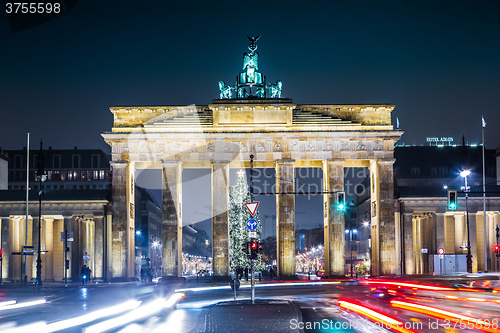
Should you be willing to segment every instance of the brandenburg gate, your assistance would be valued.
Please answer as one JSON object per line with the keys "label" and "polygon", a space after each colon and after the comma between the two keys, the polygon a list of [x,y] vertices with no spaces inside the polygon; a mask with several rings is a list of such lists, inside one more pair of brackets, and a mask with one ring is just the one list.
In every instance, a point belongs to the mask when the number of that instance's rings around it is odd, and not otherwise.
{"label": "brandenburg gate", "polygon": [[305,167],[323,168],[324,225],[325,273],[331,276],[344,274],[345,256],[344,213],[335,209],[336,191],[344,191],[344,167],[366,167],[370,170],[372,271],[374,275],[399,273],[396,265],[400,260],[399,231],[395,223],[393,173],[394,145],[403,133],[391,126],[391,115],[394,105],[299,105],[287,98],[281,98],[281,81],[271,84],[267,83],[265,76],[258,72],[257,38],[250,38],[249,53],[245,53],[243,59],[243,72],[239,74],[234,88],[219,81],[220,98],[205,106],[111,107],[115,121],[112,130],[102,135],[112,149],[112,186],[113,190],[111,268],[112,277],[134,277],[134,173],[136,169],[157,168],[162,170],[162,266],[164,278],[181,277],[182,225],[182,169],[187,168],[210,168],[212,189],[212,247],[214,276],[229,276],[229,168],[250,168],[250,155],[254,155],[254,168],[276,168],[277,275],[282,276],[295,275],[295,169]]}

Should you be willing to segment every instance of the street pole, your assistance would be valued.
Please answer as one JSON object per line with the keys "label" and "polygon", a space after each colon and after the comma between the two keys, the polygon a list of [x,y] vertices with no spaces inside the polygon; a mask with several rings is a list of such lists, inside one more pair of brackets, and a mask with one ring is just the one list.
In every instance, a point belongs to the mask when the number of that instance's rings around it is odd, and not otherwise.
{"label": "street pole", "polygon": [[38,168],[37,172],[36,179],[39,183],[40,188],[38,193],[39,197],[39,206],[38,241],[38,250],[37,261],[36,270],[37,268],[36,277],[36,286],[42,286],[42,281],[41,277],[42,273],[41,245],[41,222],[42,224],[41,211],[42,197],[43,193],[42,188],[42,183],[46,180],[46,176],[43,163],[44,163],[42,153],[43,143],[41,140],[40,145],[40,152],[38,158]]}
{"label": "street pole", "polygon": [[[255,259],[251,258],[251,304],[255,304],[255,290],[254,271],[254,260]],[[254,200],[253,195],[253,162],[254,154],[250,155],[250,192],[251,202],[255,201]],[[251,242],[255,241],[253,240],[255,239],[251,238]]]}
{"label": "street pole", "polygon": [[[27,161],[26,165],[27,169],[26,176],[26,207],[25,228],[25,246],[28,246],[28,225],[29,217],[28,219],[29,213],[28,207],[29,201],[29,156],[30,152],[29,143],[29,139],[30,133],[27,133]],[[21,277],[21,279],[24,279],[26,284],[27,284],[28,266],[27,256],[25,254],[25,272],[24,277]]]}
{"label": "street pole", "polygon": [[350,271],[351,280],[353,277],[353,267],[352,250],[352,234],[353,232],[352,227],[351,225],[350,234],[350,252],[351,272]]}
{"label": "street pole", "polygon": [[67,287],[67,265],[66,267],[67,259],[68,240],[68,233],[65,221],[63,221],[64,225],[64,234],[65,238],[64,243],[64,273],[65,287]]}
{"label": "street pole", "polygon": [[468,191],[467,176],[465,176],[465,189],[466,209],[466,215],[467,235],[467,269],[468,273],[472,273],[472,259],[470,243],[470,238],[469,221],[468,200]]}

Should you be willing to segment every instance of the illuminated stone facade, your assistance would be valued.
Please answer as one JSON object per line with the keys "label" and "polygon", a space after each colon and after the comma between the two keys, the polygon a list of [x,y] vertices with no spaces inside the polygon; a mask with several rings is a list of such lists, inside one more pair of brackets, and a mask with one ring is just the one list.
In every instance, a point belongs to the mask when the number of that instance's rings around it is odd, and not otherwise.
{"label": "illuminated stone facade", "polygon": [[112,107],[114,125],[111,132],[102,134],[105,140],[111,147],[112,153],[113,180],[112,273],[114,277],[133,277],[134,221],[133,173],[135,169],[154,168],[163,169],[163,240],[163,274],[164,278],[181,276],[182,168],[212,168],[212,193],[213,269],[216,276],[229,276],[229,243],[228,226],[229,168],[249,168],[250,154],[254,154],[254,168],[276,168],[278,194],[276,198],[277,222],[278,275],[290,276],[295,274],[295,202],[293,192],[294,168],[319,167],[323,169],[325,190],[331,192],[324,195],[325,269],[328,275],[342,275],[344,271],[344,216],[335,210],[335,191],[343,191],[343,167],[368,167],[371,174],[371,224],[374,274],[398,274],[399,251],[395,251],[398,239],[394,216],[393,169],[395,143],[403,133],[391,126],[391,113],[394,105],[296,105],[289,99],[228,99],[215,101],[208,106]]}
{"label": "illuminated stone facade", "polygon": [[[79,280],[81,267],[85,264],[91,268],[93,278],[106,280],[111,277],[108,245],[111,240],[111,205],[107,198],[107,190],[73,191],[60,190],[52,192],[46,192],[42,202],[42,214],[41,237],[42,281],[62,281],[64,277],[64,244],[61,240],[61,234],[65,228],[73,234],[74,241],[68,243],[69,251],[66,257],[69,261],[68,280]],[[2,272],[2,279],[19,282],[21,274],[21,256],[11,254],[17,252],[21,252],[26,243],[26,204],[23,198],[25,191],[1,191],[0,196],[0,240],[3,251]],[[29,282],[36,277],[36,260],[39,241],[38,234],[39,219],[38,215],[39,207],[36,192],[31,191],[29,201],[28,230],[28,246],[34,246],[34,255],[27,256],[28,260],[28,269],[27,274]]]}

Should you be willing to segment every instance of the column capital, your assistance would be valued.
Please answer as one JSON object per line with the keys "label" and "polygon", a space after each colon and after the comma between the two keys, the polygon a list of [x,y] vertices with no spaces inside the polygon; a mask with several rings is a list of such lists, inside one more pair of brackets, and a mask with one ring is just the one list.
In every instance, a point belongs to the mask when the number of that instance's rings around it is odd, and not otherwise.
{"label": "column capital", "polygon": [[278,164],[293,163],[295,162],[295,159],[291,159],[285,158],[283,159],[279,159],[275,160],[275,163]]}
{"label": "column capital", "polygon": [[391,164],[391,165],[395,163],[396,159],[395,158],[391,158],[389,159],[378,159],[375,161],[379,164],[383,164],[387,165]]}
{"label": "column capital", "polygon": [[129,162],[125,161],[111,161],[109,162],[111,167],[114,168],[118,168],[122,167],[124,168],[128,166]]}
{"label": "column capital", "polygon": [[160,163],[162,166],[163,167],[175,167],[179,165],[182,165],[182,161],[172,160],[164,160],[160,161]]}
{"label": "column capital", "polygon": [[213,165],[229,165],[230,161],[225,160],[217,161],[213,160],[209,162]]}
{"label": "column capital", "polygon": [[335,158],[332,158],[324,160],[328,163],[337,164],[343,164],[347,161],[345,159]]}

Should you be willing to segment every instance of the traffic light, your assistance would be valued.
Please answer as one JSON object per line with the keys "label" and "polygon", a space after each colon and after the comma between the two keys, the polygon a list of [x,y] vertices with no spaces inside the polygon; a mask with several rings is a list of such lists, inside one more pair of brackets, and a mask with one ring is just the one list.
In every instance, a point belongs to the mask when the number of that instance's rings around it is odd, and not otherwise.
{"label": "traffic light", "polygon": [[70,261],[68,260],[66,260],[65,265],[66,263],[65,267],[66,269],[70,269],[69,268]]}
{"label": "traffic light", "polygon": [[259,244],[257,242],[253,241],[251,242],[250,243],[250,259],[256,259],[259,249]]}
{"label": "traffic light", "polygon": [[500,257],[500,247],[498,244],[494,246],[494,250],[497,257]]}
{"label": "traffic light", "polygon": [[345,192],[341,191],[336,193],[336,199],[337,209],[340,211],[345,211],[346,206],[345,205]]}
{"label": "traffic light", "polygon": [[2,261],[2,257],[3,251],[4,250],[0,249],[0,261]]}
{"label": "traffic light", "polygon": [[456,210],[457,208],[457,191],[455,190],[448,190],[448,209],[451,210]]}

